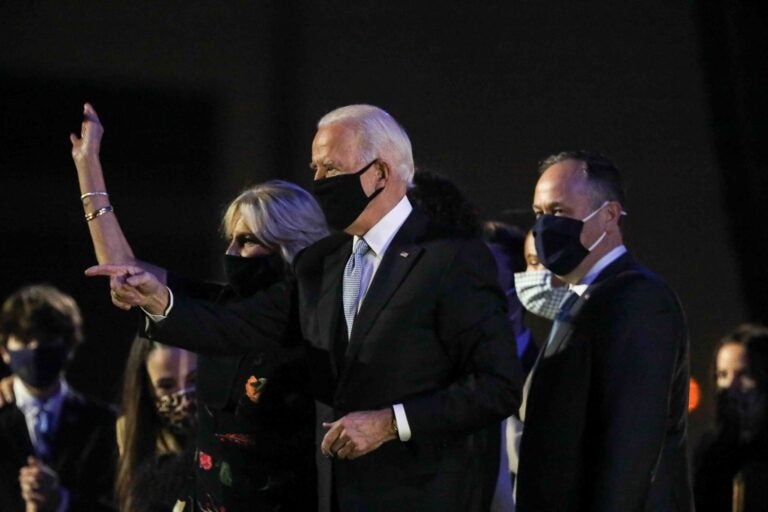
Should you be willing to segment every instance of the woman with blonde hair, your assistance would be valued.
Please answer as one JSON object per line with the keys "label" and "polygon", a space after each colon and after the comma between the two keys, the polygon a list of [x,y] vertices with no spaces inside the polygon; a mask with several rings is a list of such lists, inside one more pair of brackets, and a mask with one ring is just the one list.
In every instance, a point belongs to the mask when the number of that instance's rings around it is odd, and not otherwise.
{"label": "woman with blonde hair", "polygon": [[[310,392],[299,326],[291,325],[272,347],[232,354],[200,348],[197,379],[198,421],[194,459],[195,475],[191,492],[183,493],[174,510],[215,510],[219,512],[243,510],[309,511],[317,508],[317,495],[314,444],[314,401]],[[80,138],[72,134],[72,154],[77,168],[85,215],[99,262],[135,265],[155,275],[161,282],[170,284],[177,294],[227,303],[238,301],[285,279],[287,265],[301,249],[328,234],[323,214],[313,197],[299,186],[283,181],[274,180],[249,188],[232,201],[223,217],[222,228],[229,241],[225,256],[226,286],[181,279],[156,266],[137,260],[122,232],[107,194],[98,154],[103,129],[93,108],[86,103]]]}

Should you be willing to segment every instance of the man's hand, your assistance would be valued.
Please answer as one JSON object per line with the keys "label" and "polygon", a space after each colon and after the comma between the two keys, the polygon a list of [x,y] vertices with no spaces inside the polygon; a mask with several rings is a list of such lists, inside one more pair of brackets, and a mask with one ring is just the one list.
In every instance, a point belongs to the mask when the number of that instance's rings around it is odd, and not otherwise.
{"label": "man's hand", "polygon": [[90,157],[98,157],[100,149],[100,143],[104,130],[99,120],[97,113],[89,103],[85,103],[83,113],[84,119],[81,125],[81,134],[79,138],[74,133],[70,134],[70,138],[72,145],[72,157],[75,162],[82,161]]}
{"label": "man's hand", "polygon": [[13,384],[14,380],[13,376],[9,376],[0,380],[0,408],[10,405],[15,403],[15,394],[13,388]]}
{"label": "man's hand", "polygon": [[160,315],[164,313],[168,306],[169,296],[167,288],[151,273],[144,270],[140,267],[132,265],[118,265],[107,264],[90,267],[84,273],[89,277],[98,276],[106,276],[110,277],[111,298],[114,305],[122,309],[128,310],[135,306],[139,306],[149,313]]}
{"label": "man's hand", "polygon": [[328,457],[336,456],[342,459],[354,459],[377,449],[385,442],[396,439],[397,437],[392,425],[393,415],[391,408],[374,411],[363,411],[350,413],[332,423],[323,423],[323,427],[328,428],[321,445],[321,452]]}
{"label": "man's hand", "polygon": [[19,474],[19,479],[22,497],[28,505],[33,505],[39,510],[54,510],[58,507],[61,496],[61,489],[57,473],[38,459],[34,457],[28,457],[27,461],[27,465],[21,468]]}

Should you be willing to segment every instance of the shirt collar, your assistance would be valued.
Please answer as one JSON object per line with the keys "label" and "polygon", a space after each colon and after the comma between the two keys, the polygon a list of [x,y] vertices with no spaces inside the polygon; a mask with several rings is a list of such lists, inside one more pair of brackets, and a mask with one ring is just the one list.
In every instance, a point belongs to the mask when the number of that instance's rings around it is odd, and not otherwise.
{"label": "shirt collar", "polygon": [[68,385],[64,379],[60,379],[60,387],[58,392],[50,397],[46,400],[42,401],[32,395],[28,389],[18,377],[14,377],[13,388],[16,405],[26,416],[29,412],[35,412],[45,404],[49,404],[47,409],[57,417],[61,408],[62,403],[65,396],[69,391]]}
{"label": "shirt collar", "polygon": [[[405,195],[394,208],[393,208],[372,227],[362,237],[377,257],[381,257],[388,247],[397,232],[413,210],[413,206]],[[354,235],[353,246],[355,246],[361,237]]]}
{"label": "shirt collar", "polygon": [[594,282],[597,277],[605,268],[627,252],[626,248],[623,244],[614,248],[606,254],[594,264],[584,277],[580,280],[579,284],[573,285],[569,285],[569,289],[581,296],[590,284]]}

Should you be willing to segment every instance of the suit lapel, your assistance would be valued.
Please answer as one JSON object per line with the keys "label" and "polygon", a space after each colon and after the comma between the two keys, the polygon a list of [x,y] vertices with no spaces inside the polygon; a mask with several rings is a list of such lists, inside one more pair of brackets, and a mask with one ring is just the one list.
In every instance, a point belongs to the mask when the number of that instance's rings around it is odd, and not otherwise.
{"label": "suit lapel", "polygon": [[614,277],[632,268],[634,264],[632,258],[626,252],[602,270],[595,280],[573,304],[563,316],[554,322],[551,333],[545,346],[543,357],[549,357],[558,353],[565,349],[568,345],[568,341],[574,330],[575,322],[584,306],[589,300],[593,292]]}
{"label": "suit lapel", "polygon": [[[329,254],[324,258],[320,290],[317,306],[317,315],[321,347],[330,354],[334,354],[334,345],[339,332],[339,321],[341,317],[341,296],[343,268],[351,250],[351,239],[337,250]],[[335,367],[335,357],[330,357]],[[339,368],[335,368],[337,375]]]}
{"label": "suit lapel", "polygon": [[545,347],[543,357],[549,357],[562,351],[567,345],[567,341],[574,329],[574,321],[586,302],[587,297],[581,296],[575,299],[575,301],[568,310],[558,314],[558,317],[553,324],[552,330]]}
{"label": "suit lapel", "polygon": [[423,249],[416,241],[425,231],[429,220],[422,214],[415,209],[409,216],[388,247],[373,279],[355,320],[346,356],[347,368],[351,361],[355,360],[366,337],[379,315],[419,257]]}
{"label": "suit lapel", "polygon": [[10,460],[19,461],[22,465],[26,464],[26,457],[35,453],[30,439],[24,414],[15,406],[6,406],[0,412],[0,430],[2,430],[2,435],[7,441],[5,448],[11,452],[7,454]]}
{"label": "suit lapel", "polygon": [[521,405],[519,414],[522,421],[526,420],[528,401],[534,382],[538,382],[537,368],[543,363],[545,359],[562,351],[567,347],[570,339],[574,332],[576,319],[585,305],[590,299],[593,292],[612,278],[634,268],[636,264],[630,255],[626,253],[610,264],[599,274],[595,280],[576,301],[572,306],[564,321],[556,321],[553,325],[548,341],[541,350],[525,383],[523,391],[523,401]]}
{"label": "suit lapel", "polygon": [[[82,450],[83,446],[77,446],[76,440],[82,432],[78,431],[78,421],[82,412],[82,407],[77,395],[67,393],[65,396],[53,441],[52,467],[58,471],[68,469],[64,467],[65,461],[75,461],[75,468],[79,459],[78,453]],[[70,452],[74,453],[70,458]]]}

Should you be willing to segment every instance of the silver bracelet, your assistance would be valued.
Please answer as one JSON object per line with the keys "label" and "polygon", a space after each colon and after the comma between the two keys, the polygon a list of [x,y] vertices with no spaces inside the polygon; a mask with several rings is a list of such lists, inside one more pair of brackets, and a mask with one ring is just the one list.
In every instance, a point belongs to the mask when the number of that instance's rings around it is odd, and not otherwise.
{"label": "silver bracelet", "polygon": [[88,197],[95,196],[106,196],[110,195],[107,192],[103,191],[97,191],[93,192],[88,192],[84,193],[80,196],[80,200],[82,201]]}
{"label": "silver bracelet", "polygon": [[108,205],[95,211],[91,213],[85,214],[85,220],[88,222],[100,216],[110,212],[114,212],[112,205]]}

